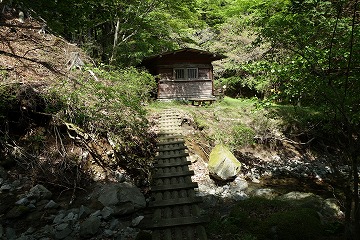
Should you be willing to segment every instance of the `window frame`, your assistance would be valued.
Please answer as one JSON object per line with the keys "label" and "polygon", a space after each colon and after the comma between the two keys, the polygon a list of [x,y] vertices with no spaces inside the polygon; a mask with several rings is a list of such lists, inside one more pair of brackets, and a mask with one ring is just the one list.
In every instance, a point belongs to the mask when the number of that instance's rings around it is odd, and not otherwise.
{"label": "window frame", "polygon": [[[176,81],[182,81],[197,80],[199,77],[199,69],[195,67],[177,67],[179,68],[174,68],[173,73],[175,82]],[[177,78],[177,75],[176,70],[183,70],[184,72],[184,78]],[[189,70],[196,70],[196,77],[194,78],[189,78]]]}

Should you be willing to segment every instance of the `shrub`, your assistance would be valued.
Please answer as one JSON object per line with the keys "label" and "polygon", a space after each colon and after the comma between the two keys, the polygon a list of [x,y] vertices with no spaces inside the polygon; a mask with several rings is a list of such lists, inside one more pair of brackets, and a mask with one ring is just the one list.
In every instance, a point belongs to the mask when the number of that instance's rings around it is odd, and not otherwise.
{"label": "shrub", "polygon": [[239,125],[235,125],[232,130],[233,141],[233,145],[243,146],[247,146],[252,144],[254,143],[255,131],[251,128],[243,124],[237,124]]}
{"label": "shrub", "polygon": [[143,72],[138,72],[135,68],[131,68],[120,70],[114,70],[102,68],[89,68],[88,71],[92,73],[82,79],[65,81],[60,86],[56,86],[53,90],[57,96],[61,96],[66,106],[63,110],[58,113],[58,118],[75,126],[79,126],[91,136],[101,136],[107,138],[112,147],[118,155],[117,161],[123,160],[125,153],[128,167],[140,168],[140,165],[146,164],[142,162],[150,153],[151,149],[149,144],[150,138],[147,131],[148,123],[145,116],[146,112],[144,106],[149,99],[152,92],[155,86],[155,80],[150,74]]}

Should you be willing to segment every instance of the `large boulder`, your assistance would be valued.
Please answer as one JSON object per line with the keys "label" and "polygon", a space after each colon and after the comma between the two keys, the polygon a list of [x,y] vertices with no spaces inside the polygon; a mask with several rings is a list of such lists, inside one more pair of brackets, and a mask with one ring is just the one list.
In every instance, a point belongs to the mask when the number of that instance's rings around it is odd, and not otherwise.
{"label": "large boulder", "polygon": [[100,228],[101,222],[100,218],[99,218],[95,216],[90,216],[90,217],[80,224],[80,236],[84,238],[88,238],[96,234]]}
{"label": "large boulder", "polygon": [[233,178],[239,173],[241,166],[241,164],[236,158],[230,151],[229,149],[222,145],[218,145],[217,144],[210,154],[210,156],[208,164],[209,173],[214,177],[221,180],[225,180],[225,181]]}
{"label": "large boulder", "polygon": [[123,183],[117,183],[109,184],[103,187],[101,191],[99,192],[97,200],[102,203],[102,205],[106,207],[110,207],[114,210],[114,214],[119,215],[131,213],[140,209],[145,208],[146,202],[144,195],[141,193],[140,189],[133,185],[125,182]]}
{"label": "large boulder", "polygon": [[40,200],[46,199],[50,199],[52,195],[52,192],[51,192],[42,185],[39,184],[34,187],[30,189],[26,197],[30,199],[35,199],[39,201]]}

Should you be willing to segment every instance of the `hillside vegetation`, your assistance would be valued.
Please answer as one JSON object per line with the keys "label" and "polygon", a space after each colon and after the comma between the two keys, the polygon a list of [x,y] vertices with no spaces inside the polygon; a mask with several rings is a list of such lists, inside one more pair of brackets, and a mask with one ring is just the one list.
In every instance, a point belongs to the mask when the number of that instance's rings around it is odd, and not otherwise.
{"label": "hillside vegetation", "polygon": [[[153,77],[148,74],[139,72],[133,68],[116,70],[110,66],[95,67],[81,49],[61,38],[47,33],[39,32],[41,24],[28,18],[24,24],[19,24],[17,18],[9,12],[4,16],[1,31],[1,53],[0,57],[2,78],[0,91],[1,97],[1,161],[4,166],[20,165],[24,170],[29,171],[34,182],[45,182],[58,186],[69,188],[80,186],[82,181],[101,173],[101,178],[105,178],[121,165],[130,171],[141,168],[143,172],[147,165],[145,159],[152,155],[151,138],[147,132],[147,122],[142,104],[147,101],[154,86]],[[136,175],[145,179],[147,173],[137,173]]]}

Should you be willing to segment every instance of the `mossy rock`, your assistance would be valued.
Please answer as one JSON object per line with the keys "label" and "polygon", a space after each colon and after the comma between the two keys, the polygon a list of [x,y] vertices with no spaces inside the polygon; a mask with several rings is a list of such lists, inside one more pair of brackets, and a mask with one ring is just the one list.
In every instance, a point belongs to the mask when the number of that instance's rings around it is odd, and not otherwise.
{"label": "mossy rock", "polygon": [[208,165],[209,173],[214,177],[221,180],[228,180],[234,177],[239,173],[241,166],[241,164],[236,158],[230,151],[228,148],[221,144],[216,146],[215,147],[210,154]]}

